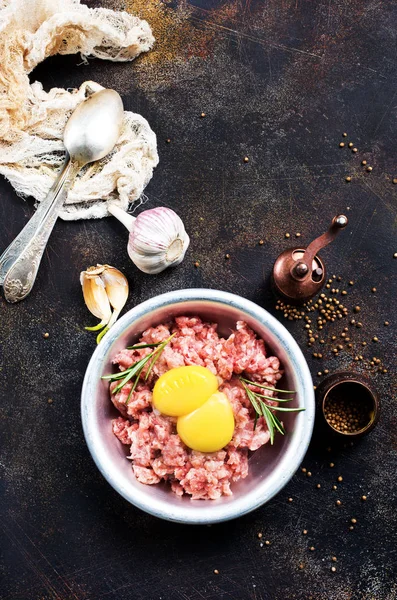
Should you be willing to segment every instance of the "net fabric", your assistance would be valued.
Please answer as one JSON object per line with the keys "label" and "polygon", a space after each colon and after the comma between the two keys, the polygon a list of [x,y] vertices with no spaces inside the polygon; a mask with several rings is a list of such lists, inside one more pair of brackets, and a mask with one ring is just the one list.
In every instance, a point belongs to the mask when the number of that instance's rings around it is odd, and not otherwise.
{"label": "net fabric", "polygon": [[[0,0],[0,171],[10,182],[21,197],[32,196],[38,201],[44,200],[65,158],[65,150],[62,140],[64,127],[71,113],[83,99],[103,87],[94,82],[85,82],[77,89],[53,88],[47,93],[39,82],[30,83],[28,75],[42,60],[51,55],[81,53],[83,57],[91,56],[114,61],[130,61],[141,53],[150,49],[154,40],[148,23],[127,13],[100,8],[91,9],[76,0],[29,0],[28,11],[26,0]],[[107,202],[117,200],[122,208],[127,209],[129,204],[140,197],[158,162],[156,138],[147,121],[140,115],[125,111],[122,133],[112,153],[103,159],[84,168],[74,182],[60,215],[62,219],[99,218],[107,215]]]}

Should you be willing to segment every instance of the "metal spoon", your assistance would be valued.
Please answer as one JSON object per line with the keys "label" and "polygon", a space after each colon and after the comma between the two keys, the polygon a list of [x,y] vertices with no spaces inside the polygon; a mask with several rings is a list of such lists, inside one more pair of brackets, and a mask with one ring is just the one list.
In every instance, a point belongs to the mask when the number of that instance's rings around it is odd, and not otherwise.
{"label": "metal spoon", "polygon": [[105,89],[91,95],[76,108],[67,123],[64,134],[64,144],[68,153],[67,158],[56,181],[47,196],[42,202],[31,219],[0,257],[0,282],[3,286],[5,299],[9,302],[14,303],[24,299],[30,292],[33,286],[44,250],[68,191],[76,175],[86,164],[101,159],[113,149],[120,135],[124,115],[122,99],[115,90]]}

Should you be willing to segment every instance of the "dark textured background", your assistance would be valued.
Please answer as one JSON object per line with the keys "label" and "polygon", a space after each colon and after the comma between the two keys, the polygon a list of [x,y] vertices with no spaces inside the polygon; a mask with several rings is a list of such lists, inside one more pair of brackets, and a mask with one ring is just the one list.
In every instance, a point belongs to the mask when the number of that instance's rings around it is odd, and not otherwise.
{"label": "dark textured background", "polygon": [[[56,224],[34,290],[28,299],[14,307],[0,302],[2,352],[0,371],[2,442],[2,547],[5,554],[1,591],[3,600],[263,600],[298,599],[333,600],[362,599],[391,600],[397,598],[396,494],[395,490],[397,442],[395,335],[397,186],[390,181],[397,176],[396,145],[397,123],[396,3],[373,0],[286,0],[222,2],[194,0],[196,6],[172,2],[165,11],[159,0],[135,2],[139,15],[151,9],[158,50],[130,64],[114,64],[93,60],[85,67],[77,56],[52,58],[37,68],[30,79],[43,81],[46,90],[56,85],[73,87],[90,78],[120,91],[126,107],[145,115],[158,136],[160,163],[147,189],[148,207],[168,205],[182,216],[192,242],[183,265],[152,278],[139,272],[127,258],[125,230],[114,219]],[[127,504],[101,477],[88,453],[81,430],[79,400],[82,378],[96,341],[82,326],[94,322],[83,304],[79,281],[79,271],[97,262],[114,264],[126,273],[132,287],[127,309],[154,295],[173,289],[200,286],[218,288],[248,297],[274,313],[274,300],[263,275],[269,275],[274,258],[301,232],[303,242],[322,232],[337,212],[347,213],[351,225],[323,255],[330,272],[355,281],[345,305],[361,304],[363,328],[354,333],[355,347],[368,340],[367,348],[331,357],[330,335],[342,331],[339,322],[327,329],[323,365],[331,371],[350,367],[367,373],[367,362],[353,362],[354,353],[381,356],[388,374],[369,373],[383,400],[383,413],[377,429],[360,443],[339,450],[311,447],[303,463],[313,475],[309,478],[299,471],[285,489],[266,506],[239,520],[211,527],[187,527],[159,521]],[[33,202],[20,200],[6,181],[0,181],[0,248],[10,242],[33,212]],[[311,358],[301,323],[286,324],[305,351],[316,385],[319,362]],[[345,130],[360,150],[356,155],[338,146]],[[364,157],[374,168],[369,176],[359,164]],[[102,6],[121,8],[124,2],[103,2]],[[331,489],[339,474],[344,477],[336,492]],[[332,574],[330,556],[337,555],[336,572]],[[272,544],[261,547],[258,532]],[[349,530],[351,517],[358,519],[354,531]],[[370,339],[380,337],[376,349]],[[346,185],[347,173],[354,179]]]}

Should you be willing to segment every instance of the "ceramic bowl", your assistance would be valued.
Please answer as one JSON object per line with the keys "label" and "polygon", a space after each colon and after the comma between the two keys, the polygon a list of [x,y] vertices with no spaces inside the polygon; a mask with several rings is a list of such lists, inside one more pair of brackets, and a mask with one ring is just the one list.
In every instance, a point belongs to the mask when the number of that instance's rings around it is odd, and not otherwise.
{"label": "ceramic bowl", "polygon": [[[243,515],[266,503],[286,485],[299,466],[306,452],[311,438],[315,413],[315,404],[312,380],[306,361],[296,342],[284,326],[265,310],[247,299],[222,291],[207,289],[185,289],[160,295],[140,304],[119,319],[103,339],[95,351],[88,366],[83,384],[81,405],[83,429],[88,447],[95,462],[102,474],[118,493],[135,506],[157,517],[186,524],[208,524],[229,520]],[[128,447],[121,444],[112,433],[111,420],[118,415],[109,398],[108,382],[100,379],[102,375],[112,372],[112,358],[120,350],[136,342],[145,329],[167,321],[173,317],[186,314],[199,316],[204,320],[218,323],[218,330],[221,335],[228,336],[238,320],[244,320],[265,342],[269,354],[275,354],[280,360],[285,374],[279,384],[281,388],[295,390],[296,394],[291,406],[305,407],[305,411],[297,413],[284,413],[283,420],[287,435],[276,435],[274,446],[267,444],[252,454],[249,459],[249,475],[232,486],[233,495],[214,500],[192,500],[187,496],[177,497],[166,483],[149,486],[139,483],[134,477],[130,461],[126,459]]]}

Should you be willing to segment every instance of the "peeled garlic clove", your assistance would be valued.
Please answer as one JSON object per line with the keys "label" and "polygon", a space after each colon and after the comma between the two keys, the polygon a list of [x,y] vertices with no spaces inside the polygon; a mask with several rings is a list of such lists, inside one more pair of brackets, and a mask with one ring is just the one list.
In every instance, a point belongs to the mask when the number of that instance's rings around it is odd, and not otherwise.
{"label": "peeled garlic clove", "polygon": [[105,264],[105,268],[101,276],[101,278],[104,284],[108,299],[112,307],[120,312],[124,306],[128,298],[129,290],[128,281],[122,272],[115,268]]}
{"label": "peeled garlic clove", "polygon": [[95,316],[100,319],[104,325],[108,323],[112,314],[110,303],[106,292],[105,285],[100,276],[101,275],[94,274],[88,270],[89,271],[82,272],[80,278],[82,285],[84,300],[89,311]]}
{"label": "peeled garlic clove", "polygon": [[139,269],[148,274],[157,274],[170,266],[174,266],[182,262],[190,242],[181,219],[173,210],[163,207],[147,210],[135,218],[128,214],[117,206],[112,204],[108,208],[109,212],[121,221],[130,232],[128,247],[128,252],[131,259]]}

